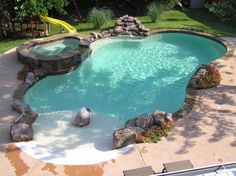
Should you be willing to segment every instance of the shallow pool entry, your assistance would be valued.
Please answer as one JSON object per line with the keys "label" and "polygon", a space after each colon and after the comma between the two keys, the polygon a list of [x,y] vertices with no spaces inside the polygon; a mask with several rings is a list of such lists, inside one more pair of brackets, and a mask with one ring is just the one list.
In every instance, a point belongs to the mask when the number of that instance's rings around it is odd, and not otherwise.
{"label": "shallow pool entry", "polygon": [[[162,33],[145,38],[135,37],[114,37],[101,40],[94,42],[91,46],[93,50],[91,55],[76,71],[64,75],[54,76],[49,76],[35,84],[25,95],[25,101],[32,107],[35,112],[39,113],[39,117],[34,125],[35,135],[34,141],[30,142],[31,146],[20,143],[19,145],[27,150],[30,155],[37,157],[48,162],[64,163],[69,164],[85,164],[94,163],[94,153],[102,158],[99,162],[109,159],[123,152],[118,150],[111,154],[112,136],[114,129],[122,127],[125,121],[134,117],[141,113],[150,113],[157,109],[167,112],[175,112],[181,108],[185,99],[186,87],[190,78],[194,74],[198,67],[224,55],[227,49],[218,42],[202,37],[188,34],[176,33]],[[76,128],[70,125],[72,120],[81,107],[90,107],[93,113],[91,124],[83,128]],[[86,157],[85,161],[81,163],[81,157]],[[73,156],[77,151],[78,157]]]}

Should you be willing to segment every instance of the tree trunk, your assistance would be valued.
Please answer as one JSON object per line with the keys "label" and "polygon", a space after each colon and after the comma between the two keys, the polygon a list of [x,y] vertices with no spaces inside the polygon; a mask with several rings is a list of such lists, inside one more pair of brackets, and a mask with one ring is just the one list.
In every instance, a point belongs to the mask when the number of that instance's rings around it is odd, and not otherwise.
{"label": "tree trunk", "polygon": [[34,38],[34,34],[33,23],[33,19],[31,15],[30,20],[31,28],[32,38]]}
{"label": "tree trunk", "polygon": [[49,35],[49,23],[45,22],[44,23],[44,35],[45,37]]}
{"label": "tree trunk", "polygon": [[77,0],[72,0],[73,3],[76,10],[76,12],[80,21],[82,20],[82,17],[77,4],[76,1]]}
{"label": "tree trunk", "polygon": [[3,29],[4,31],[3,26],[3,21],[1,17],[0,19],[0,39],[2,40],[4,37],[4,32]]}
{"label": "tree trunk", "polygon": [[21,34],[23,31],[23,24],[24,23],[20,22],[20,26]]}
{"label": "tree trunk", "polygon": [[11,21],[13,33],[12,35],[15,36],[16,35],[16,31],[15,24],[12,18],[11,17]]}
{"label": "tree trunk", "polygon": [[37,16],[35,19],[35,24],[36,26],[35,25],[37,32],[38,30],[38,25]]}

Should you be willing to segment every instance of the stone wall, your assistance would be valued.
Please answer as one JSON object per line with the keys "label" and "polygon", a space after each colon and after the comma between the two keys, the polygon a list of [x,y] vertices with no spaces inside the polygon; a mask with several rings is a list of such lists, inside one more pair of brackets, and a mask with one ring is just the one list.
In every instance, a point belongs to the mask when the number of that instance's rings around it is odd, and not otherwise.
{"label": "stone wall", "polygon": [[[30,70],[43,69],[47,70],[47,74],[52,75],[58,74],[62,74],[70,71],[73,70],[82,62],[83,58],[89,55],[91,51],[89,47],[90,43],[89,41],[81,39],[79,36],[73,35],[74,36],[57,35],[57,37],[53,36],[54,37],[48,37],[42,40],[34,40],[28,43],[22,45],[17,48],[17,55],[18,59],[21,63],[29,66]],[[51,42],[64,39],[66,38],[71,38],[80,40],[80,42],[78,50],[74,50],[63,54],[58,55],[54,55],[48,56],[33,52],[31,49],[33,46]]]}

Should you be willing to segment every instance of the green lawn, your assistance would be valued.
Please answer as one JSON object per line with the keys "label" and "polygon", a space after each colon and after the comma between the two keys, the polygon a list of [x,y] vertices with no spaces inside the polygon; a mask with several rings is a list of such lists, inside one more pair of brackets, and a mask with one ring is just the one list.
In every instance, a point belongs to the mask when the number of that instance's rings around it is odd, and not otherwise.
{"label": "green lawn", "polygon": [[[151,23],[149,17],[145,16],[138,17],[147,28],[152,29],[168,28],[187,29],[200,31],[223,36],[232,36],[236,37],[236,26],[228,23],[224,23],[204,9],[195,9],[197,10],[177,11],[178,10],[168,11],[164,12],[159,18],[157,23]],[[99,32],[100,30],[94,29],[92,24],[88,23],[79,23],[78,25],[74,25],[79,33],[83,36],[88,36],[90,32],[94,31],[95,32]],[[1,53],[22,43],[27,40],[14,40],[16,41],[8,40],[0,41],[0,53]],[[61,32],[61,28],[55,25],[50,25],[50,34],[53,35]],[[114,19],[108,22],[107,24],[103,25],[101,30],[105,29],[113,26],[116,20]]]}
{"label": "green lawn", "polygon": [[17,40],[6,40],[0,41],[0,53],[4,53],[6,51],[19,45],[25,42],[26,41],[28,40],[26,39],[19,39]]}
{"label": "green lawn", "polygon": [[[145,26],[150,29],[171,28],[183,29],[187,29],[201,31],[213,34],[217,34],[223,36],[235,36],[236,38],[236,25],[233,26],[232,24],[223,23],[217,18],[208,12],[207,10],[202,9],[200,10],[191,10],[183,12],[181,11],[167,11],[162,14],[159,19],[157,23],[151,23],[150,20],[147,16],[138,17]],[[99,30],[94,30],[92,24],[88,23],[82,23],[75,26],[77,30],[77,31],[83,35],[88,35],[92,31],[99,31]],[[115,20],[110,20],[106,25],[102,26],[102,30],[103,29],[114,26]]]}

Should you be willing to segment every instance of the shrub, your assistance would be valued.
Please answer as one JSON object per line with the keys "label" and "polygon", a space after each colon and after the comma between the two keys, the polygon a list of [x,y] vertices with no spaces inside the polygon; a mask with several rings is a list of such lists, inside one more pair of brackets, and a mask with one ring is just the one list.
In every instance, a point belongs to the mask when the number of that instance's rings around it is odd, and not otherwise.
{"label": "shrub", "polygon": [[88,21],[93,24],[96,29],[101,28],[101,26],[111,19],[114,16],[112,11],[107,9],[98,9],[94,7],[89,13],[88,16]]}
{"label": "shrub", "polygon": [[174,126],[174,122],[170,121],[167,122],[161,126],[159,127],[153,127],[145,131],[144,134],[138,136],[136,140],[138,144],[139,143],[156,143],[161,140],[162,137],[166,137],[171,130],[172,130]]}
{"label": "shrub", "polygon": [[172,9],[178,4],[179,0],[166,0],[164,4],[166,10],[171,10]]}
{"label": "shrub", "polygon": [[206,67],[205,65],[206,73],[206,74],[201,76],[198,82],[197,83],[197,88],[200,89],[204,89],[209,88],[216,87],[220,84],[221,78],[220,71],[214,66],[207,65]]}
{"label": "shrub", "polygon": [[148,15],[151,20],[151,22],[157,22],[157,18],[160,16],[164,9],[163,5],[159,5],[155,2],[153,2],[147,6],[147,17]]}
{"label": "shrub", "polygon": [[210,4],[207,4],[206,6],[209,10],[212,13],[221,19],[221,21],[234,21],[234,20],[236,17],[236,4],[234,8],[234,4],[231,1],[227,0],[225,1],[214,2]]}

